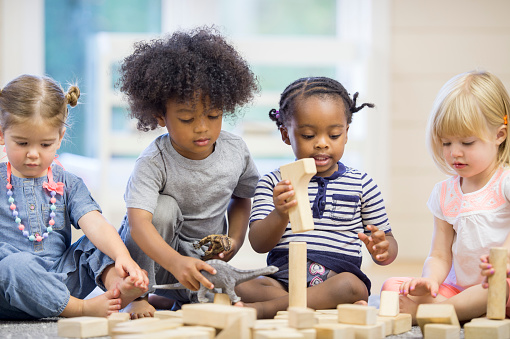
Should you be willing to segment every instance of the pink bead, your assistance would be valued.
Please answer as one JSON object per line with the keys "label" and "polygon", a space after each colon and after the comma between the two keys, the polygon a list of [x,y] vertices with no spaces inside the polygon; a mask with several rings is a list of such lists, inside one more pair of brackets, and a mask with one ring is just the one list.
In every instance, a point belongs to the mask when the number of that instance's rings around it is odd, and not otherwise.
{"label": "pink bead", "polygon": [[37,242],[43,241],[42,240],[43,238],[39,235],[37,235],[35,239]]}
{"label": "pink bead", "polygon": [[50,218],[49,223],[52,227],[55,223],[56,222],[52,219],[51,220]]}
{"label": "pink bead", "polygon": [[22,231],[24,230],[25,226],[23,224],[19,224],[18,229]]}
{"label": "pink bead", "polygon": [[53,196],[50,200],[50,201],[53,205],[56,201],[56,198],[54,197]]}
{"label": "pink bead", "polygon": [[9,182],[6,186],[6,187],[8,190],[13,188],[12,187],[12,186]]}
{"label": "pink bead", "polygon": [[16,206],[13,202],[10,206],[10,207],[11,210],[15,210],[16,208]]}

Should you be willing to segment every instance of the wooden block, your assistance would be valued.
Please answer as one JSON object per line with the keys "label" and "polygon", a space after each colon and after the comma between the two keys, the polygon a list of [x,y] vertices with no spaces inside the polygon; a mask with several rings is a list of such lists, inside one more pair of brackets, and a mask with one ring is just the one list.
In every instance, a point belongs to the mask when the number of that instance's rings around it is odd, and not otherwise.
{"label": "wooden block", "polygon": [[108,321],[108,327],[109,335],[113,334],[112,333],[113,328],[117,325],[124,322],[130,321],[131,317],[130,313],[118,312],[114,313],[107,317]]}
{"label": "wooden block", "polygon": [[289,326],[288,325],[288,320],[286,319],[258,319],[257,321],[256,319],[254,326],[253,325],[253,330],[263,330],[263,329],[267,330],[280,328]]}
{"label": "wooden block", "polygon": [[506,292],[507,288],[506,273],[508,257],[508,252],[506,248],[502,247],[495,247],[490,249],[489,262],[494,267],[495,273],[488,278],[489,285],[488,292],[487,312],[486,315],[488,319],[505,319],[506,315],[506,302],[507,304]]}
{"label": "wooden block", "polygon": [[334,324],[338,323],[338,315],[336,314],[317,314],[316,312],[315,317],[317,324],[327,324],[334,323]]}
{"label": "wooden block", "polygon": [[289,164],[284,165],[280,167],[281,176],[283,180],[290,180],[296,195],[289,200],[297,200],[297,205],[289,210],[289,217],[293,233],[303,232],[313,230],[314,226],[308,193],[308,184],[310,180],[316,173],[315,159],[311,158],[304,158]]}
{"label": "wooden block", "polygon": [[392,332],[393,328],[393,317],[378,316],[377,319],[377,323],[383,323],[385,331],[384,330],[385,336],[387,336],[393,334]]}
{"label": "wooden block", "polygon": [[143,319],[138,319],[123,323],[119,324],[113,328],[112,332],[112,336],[122,335],[127,334],[140,334],[144,333],[157,332],[176,328],[182,326],[182,321],[179,319],[173,318],[175,319],[168,319],[160,320],[153,322],[142,322]]}
{"label": "wooden block", "polygon": [[510,338],[510,319],[500,320],[496,320],[484,318],[477,318],[468,323],[464,324],[464,339],[495,339]]}
{"label": "wooden block", "polygon": [[[212,327],[200,326],[183,326],[175,329],[175,331],[176,331],[187,334],[185,338],[194,338],[197,336],[201,336],[204,334],[206,334],[207,339],[212,339],[219,338],[219,335],[217,338],[216,333],[216,329]],[[238,337],[240,339],[245,337]],[[233,338],[235,337],[230,337]]]}
{"label": "wooden block", "polygon": [[306,242],[290,242],[289,245],[289,307],[298,307],[307,308],[307,247]]}
{"label": "wooden block", "polygon": [[338,322],[347,324],[368,325],[375,325],[377,318],[377,309],[372,306],[367,306],[351,304],[341,304],[337,306],[338,316]]}
{"label": "wooden block", "polygon": [[353,327],[349,325],[336,323],[337,324],[319,324],[314,326],[316,333],[316,339],[355,339],[355,335]]}
{"label": "wooden block", "polygon": [[297,338],[304,339],[304,335],[295,330],[283,329],[278,329],[276,330],[262,330],[254,332],[253,339],[295,339]]}
{"label": "wooden block", "polygon": [[358,339],[382,339],[385,337],[385,333],[384,324],[382,323],[377,323],[373,325],[351,325],[354,331],[355,338]]}
{"label": "wooden block", "polygon": [[210,339],[215,337],[211,336],[208,330],[202,329],[197,329],[192,326],[187,328],[187,326],[174,329],[155,332],[132,334],[126,334],[113,336],[112,339]]}
{"label": "wooden block", "polygon": [[84,338],[102,336],[108,336],[108,322],[107,318],[103,317],[76,317],[74,318],[67,318],[58,320],[57,326],[58,330],[58,336],[63,337],[73,337]]}
{"label": "wooden block", "polygon": [[454,325],[444,324],[437,324],[429,323],[424,326],[424,339],[460,339],[460,328]]}
{"label": "wooden block", "polygon": [[226,327],[217,335],[216,339],[230,339],[234,338],[241,339],[251,339],[251,329],[247,325],[249,321],[246,316],[241,316],[236,319],[227,327]]}
{"label": "wooden block", "polygon": [[399,292],[395,291],[381,291],[380,298],[380,305],[378,314],[381,316],[395,316],[399,314]]}
{"label": "wooden block", "polygon": [[246,325],[248,328],[252,328],[257,317],[255,308],[246,307],[240,307],[214,304],[210,303],[206,303],[202,304],[186,304],[182,306],[184,325],[198,325],[214,327],[219,329],[223,329],[228,327],[238,318],[242,316],[246,318]]}
{"label": "wooden block", "polygon": [[165,310],[154,311],[154,318],[164,319],[175,318],[182,319],[182,312]]}
{"label": "wooden block", "polygon": [[324,309],[316,310],[315,312],[319,314],[330,314],[337,315],[338,313],[338,312],[336,308],[334,309]]}
{"label": "wooden block", "polygon": [[410,331],[412,328],[412,318],[411,314],[404,313],[400,313],[396,316],[392,318],[392,334],[396,335]]}
{"label": "wooden block", "polygon": [[303,335],[303,338],[306,339],[316,339],[316,330],[313,328],[309,328],[307,329],[299,329],[298,332]]}
{"label": "wooden block", "polygon": [[460,327],[460,325],[453,305],[449,304],[419,304],[417,311],[416,318],[422,332],[424,334],[424,328],[425,324],[432,323],[438,323],[449,324],[454,325]]}
{"label": "wooden block", "polygon": [[216,304],[228,305],[232,305],[232,303],[229,296],[227,294],[223,293],[215,293],[214,295],[214,299],[213,303]]}
{"label": "wooden block", "polygon": [[288,318],[289,327],[299,329],[314,328],[312,327],[316,324],[316,320],[314,316],[314,310],[309,308],[293,307],[288,308],[289,313]]}

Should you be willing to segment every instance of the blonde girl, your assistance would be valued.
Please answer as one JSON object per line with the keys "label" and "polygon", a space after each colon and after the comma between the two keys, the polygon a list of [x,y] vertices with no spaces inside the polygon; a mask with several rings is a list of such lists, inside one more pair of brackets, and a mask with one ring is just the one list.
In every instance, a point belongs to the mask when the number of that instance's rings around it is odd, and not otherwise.
{"label": "blonde girl", "polygon": [[[72,86],[66,94],[52,78],[27,75],[22,75],[9,82],[0,92],[0,144],[5,146],[8,161],[0,164],[0,198],[0,229],[2,235],[0,239],[0,319],[33,319],[57,316],[69,317],[78,316],[106,316],[119,310],[146,291],[148,282],[146,275],[132,259],[114,227],[106,221],[82,180],[53,162],[65,134],[68,111],[67,105],[76,106],[80,93],[78,87]],[[82,230],[86,235],[71,245],[71,225]],[[108,291],[96,297],[83,300],[97,286]]]}
{"label": "blonde girl", "polygon": [[383,290],[396,290],[401,292],[401,312],[411,313],[414,317],[418,305],[424,303],[448,303],[454,305],[460,321],[464,321],[481,316],[486,312],[487,292],[482,286],[483,279],[479,268],[480,258],[487,255],[491,247],[502,246],[510,247],[508,236],[510,229],[510,170],[508,166],[510,159],[508,120],[510,101],[507,91],[501,81],[491,73],[482,71],[471,71],[453,77],[441,89],[434,103],[427,129],[427,145],[437,166],[451,177],[435,185],[428,202],[428,206],[434,216],[434,228],[431,250],[424,264],[422,278],[390,278],[383,286]]}

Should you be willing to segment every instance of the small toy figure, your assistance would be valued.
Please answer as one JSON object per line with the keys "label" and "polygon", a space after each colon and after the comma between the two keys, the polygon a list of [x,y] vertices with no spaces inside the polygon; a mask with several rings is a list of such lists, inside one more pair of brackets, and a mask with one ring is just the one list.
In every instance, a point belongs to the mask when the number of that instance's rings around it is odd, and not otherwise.
{"label": "small toy figure", "polygon": [[218,234],[212,234],[214,235],[209,235],[205,237],[198,242],[194,243],[193,245],[195,249],[199,249],[203,246],[209,243],[208,251],[207,249],[201,259],[205,261],[211,259],[214,254],[218,254],[224,251],[230,251],[232,243],[231,238],[226,235]]}
{"label": "small toy figure", "polygon": [[[243,282],[253,279],[262,275],[269,275],[277,272],[279,270],[275,265],[253,270],[242,270],[232,266],[224,261],[216,259],[206,261],[209,265],[216,269],[217,273],[213,275],[203,269],[201,273],[213,284],[215,289],[221,288],[223,292],[227,294],[233,303],[239,302],[241,298],[237,296],[234,290],[235,286]],[[201,283],[198,293],[198,301],[202,303],[209,302],[209,299],[204,295],[210,290]],[[179,283],[174,284],[154,285],[153,284],[152,289],[182,289],[187,288]]]}

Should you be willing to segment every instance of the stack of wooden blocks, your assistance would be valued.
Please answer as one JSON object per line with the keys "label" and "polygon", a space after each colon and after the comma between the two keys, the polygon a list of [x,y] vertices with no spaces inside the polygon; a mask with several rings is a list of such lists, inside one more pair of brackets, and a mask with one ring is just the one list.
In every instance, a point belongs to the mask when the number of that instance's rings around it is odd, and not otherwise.
{"label": "stack of wooden blocks", "polygon": [[154,318],[145,318],[129,321],[129,314],[125,313],[114,314],[107,318],[84,317],[64,319],[58,321],[58,335],[64,337],[76,337],[83,338],[109,335],[114,339],[176,338],[183,339],[267,339],[278,338],[329,339],[333,338],[358,339],[382,339],[388,335],[402,333],[411,330],[411,315],[392,312],[392,315],[378,315],[376,307],[347,304],[338,305],[337,309],[315,311],[309,308],[291,307],[286,311],[280,312],[274,319],[256,320],[256,309],[208,303],[209,304],[185,304],[181,311],[156,311]]}

